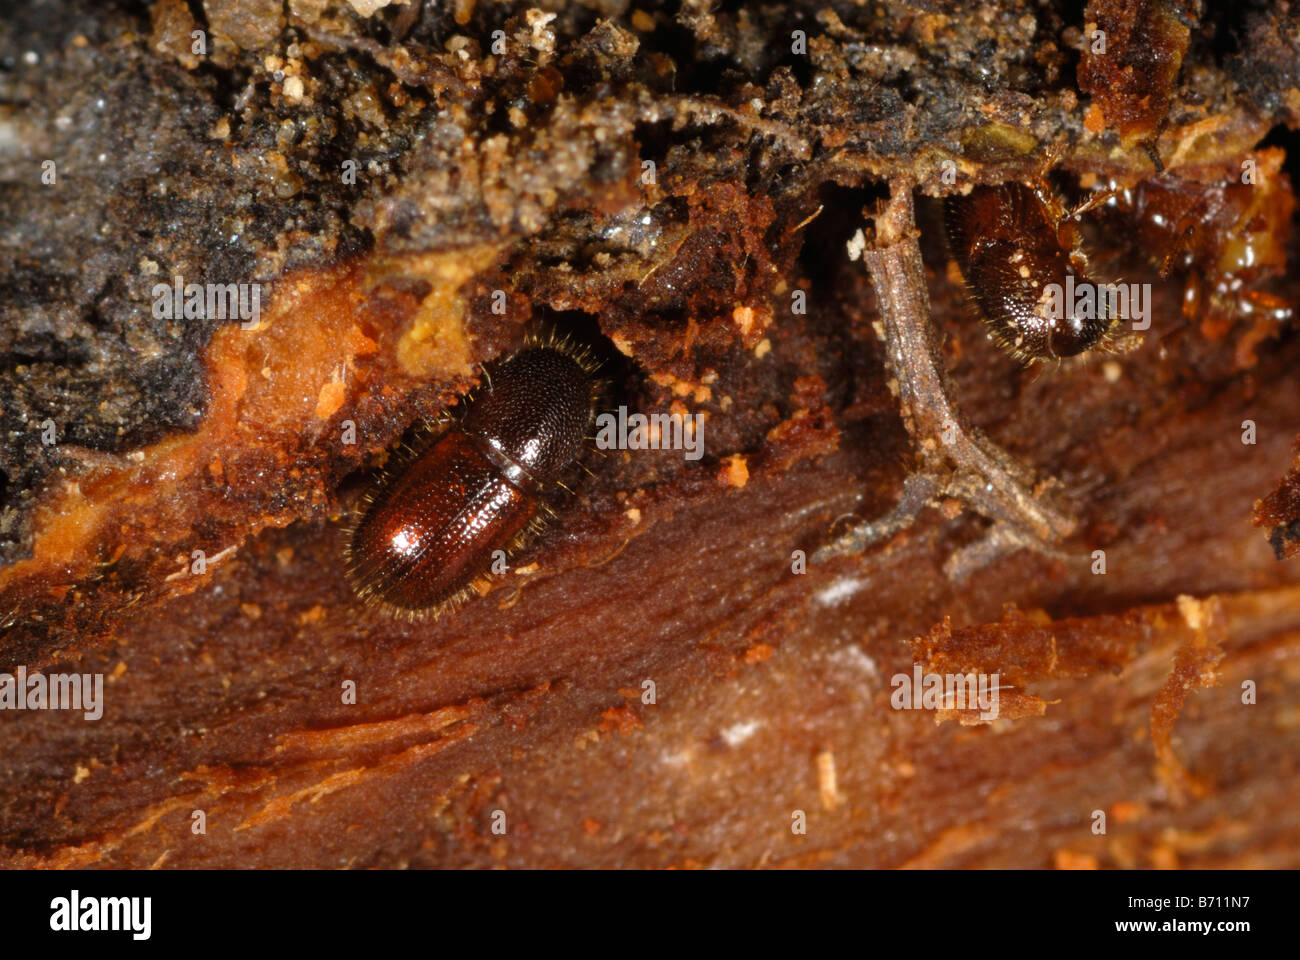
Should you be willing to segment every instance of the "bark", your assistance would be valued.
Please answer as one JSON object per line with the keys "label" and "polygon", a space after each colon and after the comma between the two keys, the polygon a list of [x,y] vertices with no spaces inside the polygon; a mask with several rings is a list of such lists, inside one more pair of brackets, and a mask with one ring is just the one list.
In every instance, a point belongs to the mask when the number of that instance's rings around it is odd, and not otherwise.
{"label": "bark", "polygon": [[[152,5],[26,5],[0,28],[0,200],[9,226],[0,242],[0,672],[104,674],[103,717],[58,710],[0,711],[0,864],[11,867],[724,866],[1295,867],[1300,864],[1300,571],[1292,548],[1300,346],[1289,311],[1300,298],[1291,234],[1300,104],[1300,26],[1294,6],[1219,13],[1179,4],[1096,4],[1071,24],[1066,11],[1010,0],[960,14],[889,2],[836,9],[800,2],[623,13],[572,4],[552,18],[523,4],[381,7],[246,3]],[[482,366],[545,324],[572,333],[603,356],[612,404],[646,412],[706,413],[702,460],[674,451],[594,451],[553,503],[557,520],[474,600],[435,622],[390,620],[352,596],[339,552],[347,516],[389,452],[476,383]],[[1097,259],[1154,288],[1153,327],[1075,362],[1025,367],[989,342],[947,260],[938,198],[975,185],[1043,177],[1074,204],[1107,177],[1183,204],[1191,238],[1145,246],[1135,211],[1100,207],[1080,219]],[[968,709],[895,709],[895,677],[924,673],[999,674],[999,717]],[[183,281],[264,285],[258,320],[156,316],[154,287]],[[1080,51],[1094,22],[1108,27],[1109,60]],[[1252,192],[1235,191],[1245,160],[1266,173]]]}

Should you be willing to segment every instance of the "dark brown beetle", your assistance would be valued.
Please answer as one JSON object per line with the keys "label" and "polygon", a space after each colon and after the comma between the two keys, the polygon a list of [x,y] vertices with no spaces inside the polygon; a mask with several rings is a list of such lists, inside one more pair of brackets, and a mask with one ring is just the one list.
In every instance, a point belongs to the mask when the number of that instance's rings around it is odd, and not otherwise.
{"label": "dark brown beetle", "polygon": [[470,397],[465,412],[424,452],[408,458],[379,481],[347,538],[348,576],[357,594],[394,614],[411,618],[444,613],[466,597],[476,580],[488,572],[497,551],[512,552],[540,529],[550,511],[544,496],[580,456],[591,425],[601,385],[589,356],[568,343],[554,339],[534,340],[485,373],[485,384]]}
{"label": "dark brown beetle", "polygon": [[971,295],[996,342],[1023,362],[1076,356],[1102,343],[1111,330],[1114,318],[1075,316],[1072,311],[1053,310],[1049,290],[1090,283],[1085,273],[1088,265],[1076,226],[1045,185],[1033,189],[1017,182],[993,187],[977,187],[966,197],[951,197],[945,205],[945,218],[950,246]]}

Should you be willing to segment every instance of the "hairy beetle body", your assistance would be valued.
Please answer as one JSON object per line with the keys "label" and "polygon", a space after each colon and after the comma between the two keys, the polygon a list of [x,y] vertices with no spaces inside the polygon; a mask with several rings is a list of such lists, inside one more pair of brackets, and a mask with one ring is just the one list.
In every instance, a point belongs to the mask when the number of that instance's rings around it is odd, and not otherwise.
{"label": "hairy beetle body", "polygon": [[1071,357],[1082,353],[1103,342],[1111,327],[1111,319],[1101,317],[1077,317],[1069,307],[1060,310],[1060,292],[1090,283],[1083,271],[1087,261],[1078,246],[1076,234],[1052,219],[1042,198],[1023,184],[1011,183],[993,187],[978,187],[969,196],[950,198],[945,207],[945,220],[950,244],[967,287],[994,340],[1022,361]]}
{"label": "hairy beetle body", "polygon": [[488,371],[484,385],[468,400],[467,411],[424,452],[412,457],[380,481],[349,535],[347,549],[349,579],[358,594],[396,614],[409,617],[443,613],[467,595],[475,580],[487,572],[497,551],[512,552],[541,527],[549,511],[544,494],[580,456],[593,417],[599,382],[586,355],[563,342],[531,343]]}

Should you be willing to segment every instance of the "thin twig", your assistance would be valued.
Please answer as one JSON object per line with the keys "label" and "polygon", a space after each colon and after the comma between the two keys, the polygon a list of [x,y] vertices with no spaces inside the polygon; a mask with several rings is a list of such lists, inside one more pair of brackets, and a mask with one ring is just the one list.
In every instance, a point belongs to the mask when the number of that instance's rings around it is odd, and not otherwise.
{"label": "thin twig", "polygon": [[862,257],[876,291],[884,333],[887,364],[897,384],[901,416],[915,446],[920,471],[906,483],[900,503],[883,519],[865,523],[817,553],[814,559],[859,551],[869,544],[904,529],[927,503],[942,492],[960,499],[996,523],[987,540],[951,557],[946,570],[957,580],[1010,549],[1029,547],[1050,554],[1073,531],[1076,521],[1068,510],[1058,507],[1036,491],[1031,471],[970,424],[953,400],[931,314],[913,210],[912,185],[902,179],[890,182],[891,197],[885,209],[874,217],[874,242],[859,239]]}

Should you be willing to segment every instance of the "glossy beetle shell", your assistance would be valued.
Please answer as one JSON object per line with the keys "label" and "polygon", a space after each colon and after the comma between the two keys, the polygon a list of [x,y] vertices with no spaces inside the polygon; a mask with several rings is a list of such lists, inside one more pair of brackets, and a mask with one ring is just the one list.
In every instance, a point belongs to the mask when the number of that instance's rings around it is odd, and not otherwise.
{"label": "glossy beetle shell", "polygon": [[1053,317],[1049,313],[1043,293],[1050,283],[1065,288],[1067,275],[1073,274],[1075,285],[1090,282],[1073,265],[1071,251],[1063,245],[1056,226],[1050,223],[1034,193],[1024,185],[1016,184],[976,188],[969,196],[949,198],[944,210],[950,246],[969,290],[995,341],[1021,360],[1073,357],[1099,344],[1106,336],[1112,324],[1104,318]]}
{"label": "glossy beetle shell", "polygon": [[348,537],[348,576],[359,595],[405,617],[442,613],[465,596],[476,579],[487,572],[498,549],[509,553],[540,527],[547,510],[543,492],[580,456],[592,420],[598,383],[585,356],[562,343],[530,344],[490,370],[467,406],[467,412],[427,449],[383,478]]}

